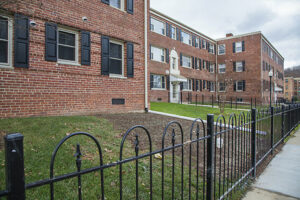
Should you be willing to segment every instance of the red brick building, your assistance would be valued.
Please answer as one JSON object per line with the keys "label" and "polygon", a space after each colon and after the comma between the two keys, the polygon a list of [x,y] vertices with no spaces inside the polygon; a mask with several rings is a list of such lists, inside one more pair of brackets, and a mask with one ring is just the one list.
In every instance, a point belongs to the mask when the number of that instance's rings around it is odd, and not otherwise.
{"label": "red brick building", "polygon": [[145,23],[148,9],[149,1],[119,0],[96,0],[84,1],[80,0],[68,1],[31,1],[25,0],[10,4],[3,4],[0,13],[0,90],[0,117],[12,117],[54,115],[93,114],[103,112],[120,112],[143,111],[145,107],[145,55]]}
{"label": "red brick building", "polygon": [[148,39],[149,57],[148,66],[150,73],[150,101],[167,101],[175,103],[181,101],[180,91],[182,91],[182,102],[188,101],[188,94],[193,96],[192,101],[195,101],[196,93],[200,102],[203,95],[206,101],[210,101],[212,95],[214,95],[215,101],[218,96],[229,101],[230,99],[237,100],[241,102],[250,102],[251,98],[259,103],[265,104],[269,102],[270,86],[269,71],[272,71],[272,80],[273,102],[283,98],[283,91],[284,59],[268,40],[259,32],[252,33],[234,36],[230,34],[225,38],[214,40],[191,28],[151,8],[150,13],[150,27]]}

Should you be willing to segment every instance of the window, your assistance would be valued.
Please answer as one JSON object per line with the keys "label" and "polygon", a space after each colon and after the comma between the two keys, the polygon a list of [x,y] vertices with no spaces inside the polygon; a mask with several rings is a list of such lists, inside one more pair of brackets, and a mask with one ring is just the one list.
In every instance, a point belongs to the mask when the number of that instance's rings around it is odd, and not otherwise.
{"label": "window", "polygon": [[183,90],[187,90],[191,91],[192,89],[192,80],[191,79],[187,79],[187,82],[183,82]]}
{"label": "window", "polygon": [[4,17],[1,17],[0,15],[0,66],[6,67],[10,67],[12,62],[11,63],[11,58],[12,40],[11,42],[12,34],[12,25],[9,19]]}
{"label": "window", "polygon": [[176,58],[172,57],[172,69],[177,70],[176,63]]}
{"label": "window", "polygon": [[242,52],[242,42],[236,42],[235,45],[235,51],[236,53],[241,52]]}
{"label": "window", "polygon": [[211,44],[209,46],[209,53],[215,54],[214,53],[215,51],[214,46],[215,45]]}
{"label": "window", "polygon": [[285,82],[288,83],[288,79],[285,79]]}
{"label": "window", "polygon": [[213,82],[209,82],[210,84],[210,90],[208,91],[213,92],[215,91],[215,83]]}
{"label": "window", "polygon": [[199,38],[196,38],[195,43],[195,47],[199,47]]}
{"label": "window", "polygon": [[236,62],[236,72],[243,72],[243,62]]}
{"label": "window", "polygon": [[182,55],[182,66],[185,67],[191,68],[191,57],[189,56]]}
{"label": "window", "polygon": [[206,65],[207,65],[206,61],[203,60],[203,69],[206,69]]}
{"label": "window", "polygon": [[153,87],[151,88],[158,89],[165,89],[165,77],[162,75],[156,75],[152,74],[151,76],[153,77],[153,81],[151,85],[153,84]]}
{"label": "window", "polygon": [[225,83],[223,82],[219,82],[219,92],[224,92],[225,90]]}
{"label": "window", "polygon": [[218,55],[224,55],[225,53],[225,44],[222,44],[218,45]]}
{"label": "window", "polygon": [[215,64],[210,64],[210,68],[209,71],[210,73],[214,73]]}
{"label": "window", "polygon": [[119,75],[123,76],[123,43],[118,42],[114,41],[110,41],[110,47],[109,52],[110,50],[109,60],[110,64],[109,65],[110,74],[115,75]]}
{"label": "window", "polygon": [[175,40],[176,40],[176,28],[172,26],[171,27],[171,38]]}
{"label": "window", "polygon": [[59,61],[71,63],[78,63],[78,33],[77,33],[73,31],[61,29],[58,29],[58,57]]}
{"label": "window", "polygon": [[206,49],[206,41],[204,40],[202,40],[202,48],[205,49]]}
{"label": "window", "polygon": [[151,60],[152,60],[160,62],[165,62],[165,49],[157,47],[151,46]]}
{"label": "window", "polygon": [[219,73],[225,73],[226,71],[226,65],[224,64],[219,64]]}
{"label": "window", "polygon": [[182,42],[189,45],[192,45],[192,39],[191,35],[187,33],[182,31],[181,36]]}
{"label": "window", "polygon": [[239,91],[244,91],[244,81],[237,81],[236,84],[236,90]]}
{"label": "window", "polygon": [[110,6],[123,10],[124,10],[124,0],[110,0],[109,2]]}
{"label": "window", "polygon": [[237,102],[243,102],[243,98],[237,98],[237,100],[236,98]]}
{"label": "window", "polygon": [[152,31],[159,34],[164,35],[165,35],[165,23],[162,22],[153,18],[151,18],[151,31]]}

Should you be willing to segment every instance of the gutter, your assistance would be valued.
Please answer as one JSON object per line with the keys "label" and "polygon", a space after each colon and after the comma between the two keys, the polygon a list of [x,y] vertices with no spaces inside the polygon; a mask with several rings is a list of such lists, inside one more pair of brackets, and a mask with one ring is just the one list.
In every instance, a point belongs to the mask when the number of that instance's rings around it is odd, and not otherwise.
{"label": "gutter", "polygon": [[145,22],[144,21],[145,27],[144,26],[145,30],[144,36],[145,40],[145,47],[144,45],[145,51],[145,56],[144,54],[145,60],[145,92],[145,112],[148,112],[148,50],[147,52],[148,44],[148,39],[147,41],[148,35],[148,4],[148,0],[144,0],[144,10],[145,14],[144,18]]}

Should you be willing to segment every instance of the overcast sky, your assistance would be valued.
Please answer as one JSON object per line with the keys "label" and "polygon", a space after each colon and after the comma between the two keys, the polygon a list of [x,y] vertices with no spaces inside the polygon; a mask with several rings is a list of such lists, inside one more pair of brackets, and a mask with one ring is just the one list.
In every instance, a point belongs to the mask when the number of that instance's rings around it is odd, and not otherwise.
{"label": "overcast sky", "polygon": [[233,33],[234,35],[247,33],[250,32],[261,31],[266,37],[281,54],[285,59],[285,68],[297,65],[300,65],[300,0],[215,0],[150,0],[151,7],[187,25],[212,38],[216,39],[224,37],[226,33]]}

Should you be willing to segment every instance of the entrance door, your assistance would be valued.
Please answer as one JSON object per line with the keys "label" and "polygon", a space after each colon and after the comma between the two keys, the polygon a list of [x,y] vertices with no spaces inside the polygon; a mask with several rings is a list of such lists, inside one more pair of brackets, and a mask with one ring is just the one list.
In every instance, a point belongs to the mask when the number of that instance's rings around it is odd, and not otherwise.
{"label": "entrance door", "polygon": [[178,82],[173,82],[171,85],[170,90],[171,88],[170,93],[170,99],[171,103],[179,103],[180,101],[180,96],[179,98],[180,91],[180,87]]}

